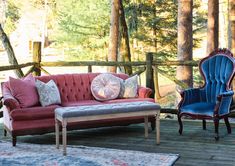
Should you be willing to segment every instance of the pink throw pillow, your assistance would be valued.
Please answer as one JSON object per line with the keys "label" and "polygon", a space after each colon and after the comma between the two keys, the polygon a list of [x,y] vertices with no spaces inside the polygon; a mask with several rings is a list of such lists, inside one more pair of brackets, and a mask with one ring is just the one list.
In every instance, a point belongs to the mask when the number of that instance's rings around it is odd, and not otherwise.
{"label": "pink throw pillow", "polygon": [[120,90],[120,83],[119,79],[111,74],[101,74],[97,76],[93,79],[93,80],[91,84],[91,91],[95,99],[101,101],[111,100],[117,98],[119,94]]}
{"label": "pink throw pillow", "polygon": [[25,77],[26,78],[21,79],[17,79],[10,77],[9,78],[9,83],[11,92],[14,97],[19,101],[20,105],[22,108],[34,106],[39,104],[39,98],[36,87],[35,82],[35,78],[31,75],[33,74],[30,74]]}

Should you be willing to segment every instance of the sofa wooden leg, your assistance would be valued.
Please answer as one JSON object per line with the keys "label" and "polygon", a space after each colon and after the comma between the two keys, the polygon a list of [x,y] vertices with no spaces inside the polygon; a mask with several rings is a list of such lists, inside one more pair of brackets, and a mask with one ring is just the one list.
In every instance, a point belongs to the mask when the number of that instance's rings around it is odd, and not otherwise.
{"label": "sofa wooden leg", "polygon": [[8,136],[7,135],[7,131],[8,130],[4,129],[4,137]]}
{"label": "sofa wooden leg", "polygon": [[219,128],[219,119],[214,119],[215,133],[215,140],[218,141],[219,139],[219,130],[218,132]]}
{"label": "sofa wooden leg", "polygon": [[224,119],[227,129],[228,134],[231,134],[231,127],[229,122],[228,117],[225,117]]}
{"label": "sofa wooden leg", "polygon": [[17,139],[16,136],[12,136],[12,146],[16,146]]}
{"label": "sofa wooden leg", "polygon": [[151,121],[151,128],[153,132],[156,128],[156,124],[155,121]]}
{"label": "sofa wooden leg", "polygon": [[203,130],[206,130],[206,120],[204,118],[202,122],[203,122]]}
{"label": "sofa wooden leg", "polygon": [[178,114],[178,118],[179,128],[179,134],[182,135],[183,127],[182,121],[180,116]]}

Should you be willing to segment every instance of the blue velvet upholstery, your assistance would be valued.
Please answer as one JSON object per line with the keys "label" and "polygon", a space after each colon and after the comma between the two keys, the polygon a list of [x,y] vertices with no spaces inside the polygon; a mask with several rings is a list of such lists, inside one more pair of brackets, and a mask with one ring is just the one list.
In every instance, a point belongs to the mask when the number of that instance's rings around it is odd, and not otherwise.
{"label": "blue velvet upholstery", "polygon": [[190,89],[186,90],[181,93],[182,99],[178,107],[178,118],[181,128],[179,132],[183,133],[182,132],[182,127],[181,116],[189,116],[195,119],[212,119],[217,122],[220,119],[225,117],[226,119],[230,111],[230,106],[234,92],[231,89],[231,85],[232,79],[234,75],[235,69],[235,61],[232,56],[231,52],[226,49],[222,50],[217,50],[213,52],[207,57],[201,60],[199,66],[202,75],[204,79],[204,85],[202,88],[198,88]]}

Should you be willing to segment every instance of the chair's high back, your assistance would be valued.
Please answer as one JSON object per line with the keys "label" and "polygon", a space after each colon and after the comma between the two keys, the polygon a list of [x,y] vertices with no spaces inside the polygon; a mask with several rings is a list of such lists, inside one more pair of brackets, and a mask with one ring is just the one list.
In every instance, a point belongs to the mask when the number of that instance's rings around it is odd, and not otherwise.
{"label": "chair's high back", "polygon": [[200,71],[204,79],[205,84],[204,82],[203,92],[201,96],[201,100],[206,102],[215,103],[216,103],[217,98],[218,94],[220,94],[225,91],[231,89],[231,84],[234,74],[235,70],[235,62],[232,54],[229,50],[225,49],[222,50],[217,50],[213,52],[207,57],[201,60],[199,65]]}

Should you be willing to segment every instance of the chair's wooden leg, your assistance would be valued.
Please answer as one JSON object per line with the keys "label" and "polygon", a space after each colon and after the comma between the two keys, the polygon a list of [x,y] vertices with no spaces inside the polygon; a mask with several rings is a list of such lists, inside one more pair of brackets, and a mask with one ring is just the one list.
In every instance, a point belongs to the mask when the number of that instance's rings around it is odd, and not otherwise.
{"label": "chair's wooden leg", "polygon": [[12,146],[16,146],[17,139],[16,136],[12,136]]}
{"label": "chair's wooden leg", "polygon": [[225,117],[224,119],[227,129],[228,134],[231,134],[231,127],[229,122],[228,117]]}
{"label": "chair's wooden leg", "polygon": [[4,129],[4,137],[8,136],[7,135],[7,131],[8,130]]}
{"label": "chair's wooden leg", "polygon": [[182,135],[183,127],[182,121],[180,116],[178,114],[178,118],[179,128],[179,134]]}
{"label": "chair's wooden leg", "polygon": [[215,140],[218,141],[219,139],[219,130],[218,132],[219,128],[219,119],[215,118],[217,119],[214,119],[215,133]]}
{"label": "chair's wooden leg", "polygon": [[203,122],[203,130],[206,130],[206,120],[204,118],[202,122]]}

